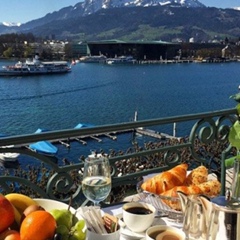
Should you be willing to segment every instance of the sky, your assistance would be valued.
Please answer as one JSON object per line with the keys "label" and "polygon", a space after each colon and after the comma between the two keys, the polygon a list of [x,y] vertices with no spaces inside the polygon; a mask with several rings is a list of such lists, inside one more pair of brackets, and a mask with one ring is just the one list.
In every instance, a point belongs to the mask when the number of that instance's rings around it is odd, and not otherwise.
{"label": "sky", "polygon": [[[25,23],[29,21],[43,17],[48,13],[53,13],[51,12],[57,11],[64,7],[73,6],[77,3],[83,0],[7,0],[1,5],[0,10],[0,22],[8,22],[21,23]],[[240,7],[240,0],[200,0],[198,1],[209,7],[227,8]]]}

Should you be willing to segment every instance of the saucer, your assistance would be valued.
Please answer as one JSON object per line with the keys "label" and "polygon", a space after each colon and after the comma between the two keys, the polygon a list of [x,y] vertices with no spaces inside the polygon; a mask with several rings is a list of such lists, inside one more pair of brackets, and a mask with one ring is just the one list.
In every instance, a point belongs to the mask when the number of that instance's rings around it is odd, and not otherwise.
{"label": "saucer", "polygon": [[[119,218],[119,224],[121,227],[120,233],[124,240],[145,240],[145,237],[146,231],[142,232],[134,232],[129,229],[122,220],[122,218]],[[163,219],[155,217],[154,221],[153,222],[152,226],[157,225],[166,225],[166,223]]]}

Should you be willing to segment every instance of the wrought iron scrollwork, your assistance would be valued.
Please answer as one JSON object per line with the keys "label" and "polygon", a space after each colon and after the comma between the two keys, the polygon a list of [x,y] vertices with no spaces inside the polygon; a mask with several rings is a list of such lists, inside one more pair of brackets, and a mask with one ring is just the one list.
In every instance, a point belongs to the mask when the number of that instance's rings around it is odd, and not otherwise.
{"label": "wrought iron scrollwork", "polygon": [[[77,174],[78,172],[76,168],[66,171],[64,167],[61,170],[61,172],[57,172],[52,175],[49,179],[46,190],[50,198],[55,199],[61,199],[61,201],[65,202],[69,202],[70,198],[74,199],[78,197],[80,194],[81,190],[81,186],[80,175],[78,176]],[[71,175],[72,171],[76,172],[72,174]]]}

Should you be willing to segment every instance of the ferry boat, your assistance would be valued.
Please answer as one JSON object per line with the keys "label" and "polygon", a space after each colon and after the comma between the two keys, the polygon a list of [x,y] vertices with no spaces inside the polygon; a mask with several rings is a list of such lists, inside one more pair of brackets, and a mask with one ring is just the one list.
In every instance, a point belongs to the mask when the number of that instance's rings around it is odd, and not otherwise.
{"label": "ferry boat", "polygon": [[24,62],[18,61],[15,65],[5,66],[0,70],[0,76],[21,76],[36,75],[57,74],[63,73],[67,73],[71,72],[71,68],[66,61],[50,61],[52,62],[40,61],[37,56],[31,60],[28,59]]}

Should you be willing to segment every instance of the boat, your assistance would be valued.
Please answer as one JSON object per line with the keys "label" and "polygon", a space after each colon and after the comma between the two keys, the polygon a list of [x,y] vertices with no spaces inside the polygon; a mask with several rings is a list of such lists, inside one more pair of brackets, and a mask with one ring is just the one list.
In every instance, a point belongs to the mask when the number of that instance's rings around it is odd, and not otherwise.
{"label": "boat", "polygon": [[79,62],[86,63],[105,63],[107,59],[107,57],[103,55],[95,55],[91,56],[85,56],[80,58],[79,61]]}
{"label": "boat", "polygon": [[58,148],[48,141],[40,141],[29,145],[29,148],[34,151],[39,153],[42,154],[53,156],[54,155],[58,152]]}
{"label": "boat", "polygon": [[71,72],[71,68],[66,61],[40,61],[37,55],[32,60],[28,59],[24,62],[19,61],[14,65],[7,66],[3,66],[0,70],[0,76],[24,76],[54,74],[60,74],[67,73]]}
{"label": "boat", "polygon": [[[5,152],[4,153],[0,153],[0,161],[5,162],[15,162],[17,161],[20,154],[19,153]],[[15,146],[13,145],[9,145],[7,146],[3,146],[0,148],[11,148]],[[6,135],[2,134],[0,134],[0,138],[4,137],[8,137]]]}
{"label": "boat", "polygon": [[[18,153],[13,153],[7,152],[5,153],[0,153],[0,161],[9,161],[13,162],[17,161],[20,154]],[[14,147],[14,145],[10,145],[8,146],[4,146],[0,148],[10,148]]]}
{"label": "boat", "polygon": [[137,60],[135,59],[131,56],[119,56],[121,57],[109,58],[106,60],[106,63],[110,65],[117,64],[133,64],[137,63]]}
{"label": "boat", "polygon": [[[29,147],[32,150],[41,154],[50,155],[48,156],[53,156],[58,153],[58,148],[51,143],[52,142],[46,141],[38,141],[38,142],[30,144]],[[46,129],[42,129],[40,128],[36,130],[35,133],[40,133],[49,131]]]}
{"label": "boat", "polygon": [[85,123],[81,123],[77,124],[74,128],[74,129],[78,129],[90,127],[94,127],[94,125],[93,124]]}

